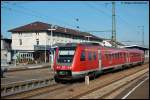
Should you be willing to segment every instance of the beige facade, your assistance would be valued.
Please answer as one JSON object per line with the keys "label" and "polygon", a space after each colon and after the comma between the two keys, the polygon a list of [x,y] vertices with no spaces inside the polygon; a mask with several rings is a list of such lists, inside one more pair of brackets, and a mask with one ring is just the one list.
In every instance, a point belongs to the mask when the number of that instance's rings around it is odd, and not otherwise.
{"label": "beige facade", "polygon": [[[88,42],[85,37],[85,39],[80,38],[82,39],[74,39],[70,37],[71,38],[67,37],[63,37],[59,36],[60,37],[56,36],[52,36],[52,40],[51,40],[51,36],[49,35],[45,32],[33,33],[33,32],[31,33],[13,33],[12,36],[12,49],[15,50],[34,50],[34,45],[37,45],[37,38],[39,41],[39,45],[51,45],[51,41],[52,42],[52,45],[58,43],[66,43],[77,42],[75,43],[84,42]],[[97,42],[96,40],[95,42]]]}
{"label": "beige facade", "polygon": [[[53,45],[57,43],[70,43],[74,42],[76,43],[85,42],[89,42],[85,39],[79,38],[68,37],[63,36],[63,34],[58,36],[56,35],[52,36],[52,41],[51,39],[51,35],[45,32],[29,32],[23,33],[25,32],[22,32],[18,33],[12,33],[12,50],[15,50],[14,54],[17,54],[13,56],[18,56],[17,57],[22,62],[27,61],[34,60],[33,57],[33,52],[35,51],[34,46],[37,45],[43,46],[47,45],[50,46],[52,42],[52,46]],[[44,50],[43,53],[45,53]],[[37,43],[38,40],[38,45]],[[42,53],[41,55],[43,55]],[[12,57],[14,58],[16,57],[14,57]],[[25,59],[27,60],[24,60]]]}

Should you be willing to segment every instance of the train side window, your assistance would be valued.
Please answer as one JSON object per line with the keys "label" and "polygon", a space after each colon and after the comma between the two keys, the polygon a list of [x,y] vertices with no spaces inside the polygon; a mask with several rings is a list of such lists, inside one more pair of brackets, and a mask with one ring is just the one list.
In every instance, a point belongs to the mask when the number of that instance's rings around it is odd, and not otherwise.
{"label": "train side window", "polygon": [[122,51],[120,54],[120,58],[122,58]]}
{"label": "train side window", "polygon": [[89,51],[88,54],[88,60],[92,60],[92,52]]}
{"label": "train side window", "polygon": [[110,54],[110,59],[113,60],[113,54]]}
{"label": "train side window", "polygon": [[120,58],[122,58],[122,51],[120,54]]}
{"label": "train side window", "polygon": [[109,54],[109,59],[112,60],[112,54]]}
{"label": "train side window", "polygon": [[94,52],[93,55],[94,60],[96,60],[96,52]]}
{"label": "train side window", "polygon": [[121,58],[121,53],[119,53],[119,58]]}
{"label": "train side window", "polygon": [[108,59],[107,53],[106,55],[105,53],[105,58]]}
{"label": "train side window", "polygon": [[107,55],[107,59],[110,59],[110,55],[108,53]]}
{"label": "train side window", "polygon": [[119,58],[117,57],[117,53],[113,54],[115,55],[115,59]]}
{"label": "train side window", "polygon": [[116,59],[118,59],[118,53],[116,53]]}
{"label": "train side window", "polygon": [[112,61],[113,57],[113,54],[110,54],[110,58]]}
{"label": "train side window", "polygon": [[85,61],[85,51],[81,51],[80,61]]}

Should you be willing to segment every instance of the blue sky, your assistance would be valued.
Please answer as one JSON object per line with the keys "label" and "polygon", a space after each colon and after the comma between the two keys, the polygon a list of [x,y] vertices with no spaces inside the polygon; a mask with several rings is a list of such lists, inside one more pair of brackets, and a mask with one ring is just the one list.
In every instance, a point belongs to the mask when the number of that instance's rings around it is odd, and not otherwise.
{"label": "blue sky", "polygon": [[[79,30],[82,31],[110,31],[112,28],[112,5],[110,1],[56,1],[6,1],[8,2],[1,1],[1,32],[5,38],[6,37],[11,38],[11,34],[8,30],[37,21],[45,22],[50,24],[59,25],[63,27],[69,27],[67,28],[77,29],[76,26],[79,26]],[[141,45],[142,37],[142,29],[136,26],[144,26],[144,41],[146,46],[149,46],[149,2],[147,1],[134,1],[130,2],[126,1],[118,1],[120,2],[116,2],[116,24],[117,40],[121,42],[124,41],[131,41],[129,42],[124,42],[122,43],[131,44],[137,44]],[[111,38],[111,32],[93,32],[91,33],[95,35],[104,38]],[[76,18],[80,19],[78,20],[80,21],[76,21]]]}

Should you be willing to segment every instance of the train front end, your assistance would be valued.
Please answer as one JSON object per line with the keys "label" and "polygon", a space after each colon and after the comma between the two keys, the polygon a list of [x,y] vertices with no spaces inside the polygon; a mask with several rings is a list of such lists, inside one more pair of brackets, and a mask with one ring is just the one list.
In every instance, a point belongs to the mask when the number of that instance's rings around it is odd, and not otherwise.
{"label": "train front end", "polygon": [[56,49],[56,53],[54,61],[54,65],[55,77],[54,75],[55,81],[64,80],[71,80],[72,78],[72,69],[74,57],[76,51],[76,47],[78,46],[74,45],[70,45],[72,46],[68,45],[64,45],[66,46],[61,46]]}

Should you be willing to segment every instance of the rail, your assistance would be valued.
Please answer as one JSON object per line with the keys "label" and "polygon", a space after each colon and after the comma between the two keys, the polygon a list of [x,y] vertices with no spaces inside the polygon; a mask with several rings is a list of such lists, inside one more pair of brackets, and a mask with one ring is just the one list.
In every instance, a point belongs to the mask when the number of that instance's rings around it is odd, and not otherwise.
{"label": "rail", "polygon": [[[98,86],[94,87],[96,88],[90,89],[88,91],[84,92],[81,93],[65,99],[88,99],[92,98],[97,99],[102,99],[109,94],[112,93],[121,88],[125,85],[129,83],[130,82],[134,81],[135,80],[141,76],[145,74],[147,75],[146,76],[149,74],[146,74],[149,70],[147,67],[147,69],[143,68],[141,69],[140,69],[133,73],[125,75],[122,77],[118,77],[120,78],[111,81],[102,85]],[[102,94],[99,94],[100,93]]]}
{"label": "rail", "polygon": [[43,79],[34,79],[26,81],[16,82],[8,84],[1,85],[1,96],[3,97],[19,93],[35,89],[44,87],[54,84],[54,79],[52,78],[47,78]]}

